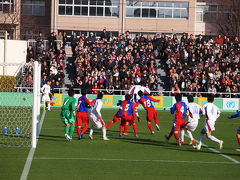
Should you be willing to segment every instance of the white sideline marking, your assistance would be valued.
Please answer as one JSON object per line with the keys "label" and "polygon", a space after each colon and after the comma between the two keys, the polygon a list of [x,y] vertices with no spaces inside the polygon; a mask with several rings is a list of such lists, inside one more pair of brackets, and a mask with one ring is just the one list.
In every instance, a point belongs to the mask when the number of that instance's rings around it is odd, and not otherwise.
{"label": "white sideline marking", "polygon": [[[23,171],[21,175],[20,180],[27,180],[28,175],[30,170],[31,165],[35,151],[36,148],[31,148],[26,161],[24,167]],[[39,127],[40,131],[39,129],[39,134],[41,131],[42,125],[45,118],[46,111],[44,110],[42,115]],[[38,138],[36,143],[37,144],[38,142]]]}
{"label": "white sideline marking", "polygon": [[130,159],[115,159],[97,158],[77,158],[57,157],[36,157],[33,159],[40,160],[80,160],[97,161],[118,161],[135,162],[157,162],[174,163],[186,163],[203,164],[233,164],[235,165],[237,163],[229,162],[219,162],[201,161],[185,161],[167,160],[158,159],[156,160],[148,160]]}
{"label": "white sideline marking", "polygon": [[[213,148],[211,148],[207,145],[202,143],[202,145],[206,147],[208,149],[214,152],[223,157],[224,157],[229,160],[235,163],[236,164],[240,164],[240,162],[237,160],[225,154],[224,154],[217,150]],[[185,134],[184,135],[189,138],[189,136]],[[195,139],[196,142],[199,143],[199,141]]]}

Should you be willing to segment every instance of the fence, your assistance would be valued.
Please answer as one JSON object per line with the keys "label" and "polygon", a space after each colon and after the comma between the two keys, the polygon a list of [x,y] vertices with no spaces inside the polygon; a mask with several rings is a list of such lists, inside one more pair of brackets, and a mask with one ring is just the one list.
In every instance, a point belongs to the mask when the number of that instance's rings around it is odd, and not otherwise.
{"label": "fence", "polygon": [[[232,98],[240,98],[240,93],[224,92],[211,93],[209,92],[197,92],[181,91],[181,94],[184,96],[192,95],[195,97],[206,97],[210,94],[214,94],[216,96],[214,97]],[[88,94],[95,94],[99,91],[104,92],[104,94],[115,95],[125,95],[129,90],[111,89],[86,89],[88,92]],[[171,91],[151,91],[151,94],[154,96],[174,96],[174,93]],[[32,87],[15,87],[17,92],[25,92],[32,91]],[[66,93],[69,88],[54,88],[54,93],[63,94],[61,93]],[[81,93],[81,89],[79,88],[73,88],[77,93]],[[92,92],[89,92],[90,91]]]}

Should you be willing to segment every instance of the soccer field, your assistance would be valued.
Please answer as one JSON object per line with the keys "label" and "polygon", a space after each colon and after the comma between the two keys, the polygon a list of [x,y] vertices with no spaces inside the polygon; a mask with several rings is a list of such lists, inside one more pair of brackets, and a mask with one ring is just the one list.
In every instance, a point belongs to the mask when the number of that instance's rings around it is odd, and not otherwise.
{"label": "soccer field", "polygon": [[[224,140],[224,147],[221,154],[213,151],[218,151],[218,145],[206,139],[205,142],[209,147],[203,147],[200,152],[187,145],[189,138],[185,139],[186,145],[179,147],[173,137],[168,144],[165,142],[164,135],[168,134],[172,124],[173,116],[167,111],[158,111],[160,128],[161,127],[160,131],[155,131],[154,135],[150,134],[145,121],[145,111],[140,111],[141,123],[137,123],[139,130],[139,138],[133,138],[132,127],[129,127],[129,136],[118,137],[118,131],[119,123],[113,125],[107,133],[111,141],[103,141],[101,129],[94,132],[94,140],[89,140],[87,133],[83,140],[77,140],[76,133],[73,141],[69,142],[64,139],[64,126],[59,118],[60,109],[54,109],[50,112],[47,111],[41,133],[28,176],[28,179],[36,180],[41,179],[47,180],[60,179],[115,179],[199,179],[238,179],[239,175],[238,171],[240,167],[240,153],[234,150],[238,147],[235,136],[236,130],[240,124],[238,119],[227,120],[228,113],[222,113],[216,124],[216,132],[213,134],[220,139]],[[1,161],[0,170],[0,179],[19,179],[22,173],[25,162],[30,148],[0,148],[0,157]],[[107,124],[111,119],[117,110],[106,110],[102,110],[103,118]],[[193,134],[199,140],[199,131],[202,129],[203,117],[197,129]]]}

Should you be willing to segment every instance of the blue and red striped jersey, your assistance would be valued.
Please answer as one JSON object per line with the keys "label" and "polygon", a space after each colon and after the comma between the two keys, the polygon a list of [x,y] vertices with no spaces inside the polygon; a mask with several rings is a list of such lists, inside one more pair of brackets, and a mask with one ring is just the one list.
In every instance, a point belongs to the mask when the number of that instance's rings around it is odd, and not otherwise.
{"label": "blue and red striped jersey", "polygon": [[87,114],[88,110],[88,106],[93,104],[95,100],[94,99],[91,103],[86,96],[81,96],[80,98],[79,96],[78,103],[78,112],[86,112]]}
{"label": "blue and red striped jersey", "polygon": [[160,102],[160,100],[157,100],[149,96],[142,96],[139,101],[139,103],[141,103],[145,110],[149,110],[147,109],[154,107],[152,103],[153,102]]}
{"label": "blue and red striped jersey", "polygon": [[174,114],[175,112],[175,119],[179,120],[180,119],[185,119],[185,118],[187,114],[187,105],[182,101],[175,103],[171,109],[170,108],[171,114]]}

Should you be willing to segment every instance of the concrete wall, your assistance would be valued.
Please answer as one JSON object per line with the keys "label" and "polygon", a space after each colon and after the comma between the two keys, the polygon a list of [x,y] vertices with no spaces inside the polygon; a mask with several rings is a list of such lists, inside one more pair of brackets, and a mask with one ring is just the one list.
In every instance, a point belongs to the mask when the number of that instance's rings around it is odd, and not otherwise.
{"label": "concrete wall", "polygon": [[[26,62],[26,57],[27,53],[26,48],[27,50],[27,41],[15,40],[7,40],[6,51],[6,58],[5,62],[6,64],[10,64],[12,65],[5,66],[5,73],[4,75],[9,75],[13,76],[19,68],[20,66],[20,64],[22,64]],[[0,64],[2,64],[4,63],[4,43],[5,41],[1,39],[0,40]],[[3,75],[3,66],[1,65],[0,66],[0,75]]]}

